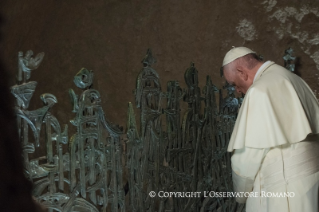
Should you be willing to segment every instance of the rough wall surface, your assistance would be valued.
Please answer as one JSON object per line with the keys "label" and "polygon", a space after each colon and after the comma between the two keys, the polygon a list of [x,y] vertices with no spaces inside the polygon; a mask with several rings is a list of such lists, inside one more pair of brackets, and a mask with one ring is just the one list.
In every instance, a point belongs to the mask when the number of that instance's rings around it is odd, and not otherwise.
{"label": "rough wall surface", "polygon": [[104,110],[108,118],[113,122],[125,126],[127,106],[127,102],[134,101],[132,91],[135,87],[137,76],[142,66],[141,60],[150,46],[158,62],[154,67],[159,73],[164,89],[168,80],[179,80],[182,87],[185,87],[183,75],[190,62],[194,62],[199,72],[200,87],[204,85],[206,75],[211,75],[214,83],[220,88],[225,79],[220,78],[219,71],[224,54],[233,46],[246,46],[263,55],[266,60],[271,60],[283,65],[282,57],[286,48],[291,46],[298,57],[297,70],[314,91],[318,89],[319,51],[319,1],[274,0],[256,1],[251,0],[243,1],[228,0],[218,1],[170,1],[166,0],[156,1],[127,0],[63,1],[48,0],[44,1],[26,1],[11,0],[4,3],[1,9],[6,22],[3,28],[4,39],[0,46],[4,54],[4,60],[12,76],[11,86],[15,84],[14,76],[17,71],[17,52],[31,49],[36,53],[44,51],[46,55],[40,68],[32,73],[32,80],[39,82],[29,109],[40,107],[41,103],[39,96],[43,93],[53,93],[59,101],[53,110],[62,125],[74,117],[68,95],[68,88],[75,88],[72,77],[83,67],[95,71],[94,88],[100,91]]}
{"label": "rough wall surface", "polygon": [[[15,85],[14,77],[17,72],[17,52],[31,49],[36,53],[45,52],[45,57],[39,69],[33,72],[30,80],[39,82],[29,109],[39,108],[42,104],[39,96],[44,93],[53,93],[59,101],[52,111],[62,124],[68,123],[74,117],[67,90],[72,87],[77,94],[81,92],[74,87],[73,76],[83,67],[95,71],[94,88],[101,93],[102,105],[108,119],[125,127],[127,106],[127,102],[135,102],[132,91],[135,87],[137,76],[142,66],[141,61],[150,46],[158,63],[153,66],[159,74],[164,91],[168,80],[178,80],[185,89],[184,73],[192,61],[199,71],[200,88],[204,86],[206,75],[210,75],[217,87],[221,87],[225,80],[221,78],[219,70],[225,53],[233,46],[246,46],[263,55],[266,60],[271,60],[283,65],[282,57],[286,48],[292,47],[297,57],[297,72],[310,86],[314,91],[318,90],[319,50],[319,1],[274,0],[256,1],[251,0],[243,1],[228,0],[184,1],[145,1],[109,0],[81,1],[77,0],[59,1],[52,0],[40,1],[33,0],[25,1],[12,0],[4,2],[1,11],[6,21],[3,29],[3,41],[0,46],[7,67],[10,71],[12,78],[8,84]],[[69,134],[73,135],[75,128],[70,124]]]}
{"label": "rough wall surface", "polygon": [[[38,96],[45,92],[55,94],[59,102],[55,109],[62,123],[67,123],[72,117],[68,94],[68,88],[75,88],[72,81],[74,76],[83,66],[95,72],[94,87],[101,92],[104,110],[111,121],[125,126],[127,102],[134,100],[132,93],[137,75],[142,65],[140,62],[149,46],[151,47],[158,62],[154,67],[159,73],[164,86],[168,80],[177,79],[184,85],[183,75],[190,62],[194,62],[199,71],[200,85],[204,84],[206,75],[211,75],[215,83],[220,86],[224,80],[219,75],[219,70],[224,54],[233,46],[247,46],[263,55],[265,59],[270,59],[282,65],[283,50],[290,46],[295,49],[295,55],[299,57],[297,68],[300,74],[310,85],[313,90],[318,90],[319,50],[319,1],[278,1],[274,0],[256,1],[249,0],[244,2],[231,0],[219,1],[124,1],[101,0],[91,1],[56,1],[52,0],[23,2],[15,0],[10,0],[5,3],[2,9],[6,22],[3,28],[4,34],[4,40],[1,46],[6,64],[14,77],[17,70],[17,52],[31,49],[36,53],[44,51],[46,55],[41,67],[32,73],[32,80],[39,82],[31,106],[36,107],[41,104]],[[16,84],[13,77],[11,85]]]}

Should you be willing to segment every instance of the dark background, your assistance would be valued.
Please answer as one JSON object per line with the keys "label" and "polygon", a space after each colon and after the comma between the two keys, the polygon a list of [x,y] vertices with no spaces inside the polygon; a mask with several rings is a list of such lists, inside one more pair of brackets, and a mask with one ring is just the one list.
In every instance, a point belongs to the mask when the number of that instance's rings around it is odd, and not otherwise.
{"label": "dark background", "polygon": [[53,113],[60,121],[61,125],[66,124],[74,117],[68,95],[68,89],[73,88],[78,95],[81,91],[73,84],[73,76],[83,67],[95,71],[94,86],[101,94],[103,108],[109,121],[125,126],[126,122],[127,103],[135,100],[132,91],[135,87],[137,76],[142,66],[141,61],[148,47],[152,48],[153,54],[157,59],[157,63],[153,66],[159,73],[162,84],[162,89],[166,90],[167,80],[178,80],[184,88],[184,73],[192,61],[199,71],[200,88],[205,84],[206,75],[211,75],[214,82],[219,88],[225,80],[221,78],[219,70],[225,53],[233,46],[246,46],[263,55],[266,60],[271,60],[283,65],[284,50],[291,46],[295,51],[295,55],[299,57],[297,67],[299,73],[313,90],[318,90],[318,83],[319,51],[319,1],[278,1],[274,0],[258,1],[248,0],[244,1],[226,0],[220,1],[210,0],[194,1],[190,0],[184,1],[160,0],[155,1],[127,0],[100,0],[88,1],[70,0],[66,1],[48,0],[44,1],[30,0],[26,1],[12,0],[2,2],[1,11],[5,20],[2,27],[3,37],[0,47],[5,64],[11,75],[10,85],[14,85],[17,71],[17,52],[32,49],[34,53],[45,52],[45,57],[39,68],[32,72],[31,80],[39,83],[30,105],[30,110],[43,106],[39,96],[44,93],[53,93],[59,101],[53,108]]}
{"label": "dark background", "polygon": [[[73,76],[83,67],[95,71],[94,88],[100,92],[104,111],[107,118],[114,123],[126,126],[127,102],[134,102],[133,90],[135,89],[137,76],[142,67],[141,61],[149,47],[153,49],[153,54],[157,59],[157,63],[153,66],[159,74],[164,92],[168,80],[178,80],[182,88],[185,88],[184,73],[192,61],[199,71],[200,88],[204,86],[207,74],[211,76],[214,84],[220,88],[225,81],[220,75],[220,68],[225,53],[233,46],[246,46],[263,55],[266,60],[271,60],[283,66],[284,50],[291,46],[295,50],[297,72],[317,94],[318,86],[319,54],[319,1],[307,0],[300,1],[294,0],[248,0],[244,1],[230,0],[143,0],[96,0],[92,1],[76,0],[47,0],[43,1],[33,0],[24,1],[20,0],[0,1],[0,12],[2,16],[0,54],[10,77],[8,85],[14,85],[17,71],[17,56],[19,51],[33,50],[35,54],[45,52],[44,60],[38,69],[32,72],[31,81],[37,81],[38,85],[30,104],[30,111],[43,106],[39,96],[44,93],[53,93],[59,101],[53,108],[52,113],[59,119],[61,126],[69,124],[69,137],[75,132],[75,128],[69,122],[74,116],[68,93],[70,87],[78,94],[82,93],[73,83]],[[46,146],[42,144],[36,156],[43,156]],[[8,100],[2,97],[1,104],[5,104]]]}
{"label": "dark background", "polygon": [[[59,121],[63,130],[65,123],[69,125],[69,139],[77,129],[68,122],[75,117],[70,101],[68,91],[71,87],[79,95],[82,91],[73,84],[73,76],[83,67],[94,71],[94,88],[100,92],[104,111],[107,119],[126,128],[128,102],[135,102],[133,91],[136,85],[136,79],[142,67],[141,62],[148,48],[152,48],[153,54],[157,61],[153,66],[160,76],[163,91],[166,91],[166,85],[169,80],[178,80],[182,88],[186,87],[184,80],[184,73],[192,61],[199,72],[199,81],[201,89],[205,84],[207,75],[211,76],[214,84],[221,88],[225,81],[220,75],[220,68],[224,55],[233,46],[246,46],[263,55],[265,60],[271,60],[283,65],[284,50],[291,46],[295,52],[297,73],[308,83],[316,94],[318,89],[319,49],[319,1],[273,0],[258,1],[248,0],[244,1],[228,0],[219,1],[213,0],[198,1],[188,0],[143,0],[96,0],[92,1],[74,0],[63,1],[53,0],[40,1],[34,0],[24,1],[12,0],[0,2],[3,16],[1,50],[3,61],[10,77],[8,85],[14,85],[17,71],[17,56],[19,51],[33,50],[35,54],[45,51],[45,56],[40,67],[31,73],[31,80],[39,82],[30,104],[29,110],[40,108],[43,104],[39,97],[44,93],[54,94],[58,100],[52,111]],[[39,157],[45,155],[45,146],[42,142],[40,147],[30,158]],[[185,110],[187,103],[180,105]],[[138,111],[135,107],[138,122]],[[42,130],[42,138],[44,138],[44,130]],[[3,103],[8,100],[0,99]]]}

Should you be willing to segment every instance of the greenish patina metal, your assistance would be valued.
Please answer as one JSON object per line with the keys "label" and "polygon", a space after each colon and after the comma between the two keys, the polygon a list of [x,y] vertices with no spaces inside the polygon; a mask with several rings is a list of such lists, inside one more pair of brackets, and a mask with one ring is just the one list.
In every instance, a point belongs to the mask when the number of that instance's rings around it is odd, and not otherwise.
{"label": "greenish patina metal", "polygon": [[[42,61],[44,54],[40,54],[33,59],[31,50],[25,55],[19,52],[19,66],[18,83],[10,89],[17,100],[16,110],[20,136],[24,151],[26,174],[34,184],[33,196],[51,211],[67,212],[72,211],[132,211],[136,212],[145,211],[153,212],[176,211],[244,211],[244,205],[237,204],[233,198],[209,197],[207,191],[228,192],[232,191],[232,183],[230,159],[231,155],[226,151],[241,100],[234,95],[234,88],[226,84],[222,89],[217,89],[208,75],[202,93],[198,83],[198,72],[193,62],[186,70],[184,76],[187,87],[181,88],[178,81],[168,81],[166,91],[162,90],[159,75],[151,66],[156,62],[149,49],[142,62],[143,66],[137,78],[135,93],[135,104],[129,102],[126,134],[125,151],[121,142],[125,137],[121,128],[108,122],[102,109],[100,93],[93,88],[93,71],[83,68],[74,76],[74,84],[83,91],[78,96],[71,88],[69,92],[75,118],[69,122],[76,127],[76,133],[68,139],[67,124],[63,132],[57,119],[50,111],[57,100],[51,93],[40,96],[45,106],[35,111],[28,111],[29,102],[36,87],[36,82],[29,82],[31,70],[36,69]],[[29,161],[29,154],[33,154],[39,145],[46,145],[46,155]],[[127,198],[129,202],[125,205],[125,198],[123,182],[123,169],[127,170],[128,187]],[[135,106],[140,109],[140,123],[138,127],[134,111]],[[159,192],[175,192],[175,197],[159,197]],[[28,130],[30,126],[36,141],[29,143]],[[40,138],[41,124],[45,125],[45,138]],[[187,104],[186,112],[181,110],[183,104]],[[187,192],[198,195],[187,198]],[[121,161],[124,153],[125,161]]]}
{"label": "greenish patina metal", "polygon": [[[73,111],[76,115],[75,119],[70,122],[77,127],[77,132],[68,142],[68,127],[62,132],[60,125],[56,117],[49,110],[58,102],[53,94],[44,94],[40,96],[45,106],[31,112],[27,110],[33,93],[37,84],[36,82],[28,82],[32,70],[37,69],[43,59],[44,53],[40,53],[34,59],[32,51],[28,51],[24,57],[22,52],[19,53],[18,85],[11,87],[11,91],[16,98],[16,111],[20,140],[22,144],[26,175],[34,184],[33,195],[37,201],[48,208],[50,212],[57,211],[65,212],[74,211],[101,211],[105,212],[109,209],[113,211],[125,211],[124,194],[122,179],[122,148],[120,142],[120,137],[123,129],[113,125],[105,119],[104,113],[100,103],[100,93],[92,88],[93,72],[83,68],[74,78],[74,84],[84,90],[79,97],[71,88],[70,93],[73,106]],[[46,155],[29,161],[29,154],[35,153],[40,145],[46,145]],[[45,124],[45,138],[40,138],[41,125]],[[33,132],[35,142],[29,142],[29,127]],[[63,145],[68,145],[68,151],[63,151]],[[107,137],[103,133],[106,129]]]}
{"label": "greenish patina metal", "polygon": [[[66,201],[67,197],[57,191],[64,190],[64,183],[68,180],[64,178],[65,159],[68,155],[63,155],[62,146],[68,143],[68,129],[66,124],[63,133],[57,118],[49,110],[58,102],[55,96],[51,94],[42,94],[40,99],[44,102],[44,107],[31,111],[28,110],[29,103],[35,90],[37,83],[33,81],[28,81],[31,76],[31,71],[37,69],[42,61],[45,53],[40,53],[33,59],[33,53],[30,49],[23,57],[23,52],[19,52],[18,57],[18,67],[17,84],[11,87],[11,91],[17,100],[15,108],[17,116],[17,120],[19,132],[19,137],[23,147],[23,153],[26,175],[34,184],[33,194],[39,202],[48,207],[49,207],[51,212],[55,206],[59,209],[58,205]],[[46,145],[46,152],[45,156],[29,160],[29,155],[35,152],[40,145]],[[45,126],[45,138],[40,140],[40,132],[43,123]],[[29,127],[33,132],[35,143],[29,141]]]}
{"label": "greenish patina metal", "polygon": [[292,72],[296,71],[295,70],[295,65],[294,63],[296,59],[297,58],[293,56],[293,50],[290,46],[289,48],[285,50],[285,55],[283,56],[284,62],[284,64],[285,68]]}
{"label": "greenish patina metal", "polygon": [[[122,148],[120,142],[120,137],[122,133],[122,129],[118,126],[111,124],[105,117],[101,104],[101,100],[99,92],[92,88],[93,78],[93,72],[83,68],[74,77],[74,84],[84,91],[78,96],[71,88],[69,92],[73,106],[73,111],[76,115],[75,119],[70,121],[73,125],[77,127],[77,133],[72,136],[70,142],[70,187],[73,194],[81,192],[81,197],[85,199],[88,192],[89,198],[94,205],[102,205],[101,211],[105,212],[110,202],[110,207],[114,212],[121,211],[125,211],[124,194],[122,178]],[[107,130],[108,135],[107,139],[103,135],[103,130]],[[70,211],[73,204],[69,204],[69,208],[64,211]],[[79,169],[79,180],[75,172]]]}
{"label": "greenish patina metal", "polygon": [[[150,66],[156,61],[149,49],[143,61],[144,66],[137,79],[135,94],[136,98],[136,107],[140,109],[141,127],[139,132],[135,119],[133,104],[129,103],[128,114],[127,134],[128,138],[127,147],[128,155],[127,155],[129,174],[129,185],[130,211],[236,211],[244,211],[244,205],[237,204],[233,198],[220,198],[204,197],[204,191],[232,192],[232,185],[230,155],[227,151],[228,142],[235,122],[240,101],[234,95],[234,88],[226,84],[227,95],[223,99],[222,91],[212,84],[211,77],[207,77],[206,85],[201,93],[198,83],[198,72],[193,62],[185,72],[184,76],[187,88],[183,90],[177,81],[169,81],[167,85],[167,92],[163,92],[160,87],[159,74]],[[169,197],[158,197],[159,191],[170,192],[179,192],[185,194],[185,192],[200,193],[201,197],[197,198]],[[188,108],[182,116],[180,106],[182,102],[188,103]],[[219,95],[219,106],[217,108],[216,95]],[[204,103],[204,112],[200,109]]]}

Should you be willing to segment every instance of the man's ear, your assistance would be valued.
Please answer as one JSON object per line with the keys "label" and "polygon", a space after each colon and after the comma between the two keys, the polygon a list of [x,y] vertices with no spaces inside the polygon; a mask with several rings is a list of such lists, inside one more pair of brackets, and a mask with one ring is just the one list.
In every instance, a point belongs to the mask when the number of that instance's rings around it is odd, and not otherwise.
{"label": "man's ear", "polygon": [[237,68],[236,68],[238,76],[243,80],[246,81],[248,80],[248,76],[247,71],[243,66],[237,66]]}

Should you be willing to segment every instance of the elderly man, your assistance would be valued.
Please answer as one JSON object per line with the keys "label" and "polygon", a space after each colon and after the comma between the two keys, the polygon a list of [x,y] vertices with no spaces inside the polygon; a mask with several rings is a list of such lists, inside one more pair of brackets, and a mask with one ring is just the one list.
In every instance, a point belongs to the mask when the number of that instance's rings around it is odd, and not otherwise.
{"label": "elderly man", "polygon": [[319,135],[319,108],[318,101],[309,87],[301,78],[271,61],[261,62],[253,51],[244,47],[238,47],[230,50],[226,55],[223,62],[224,75],[227,81],[235,87],[237,92],[246,94],[239,112],[229,144],[228,151],[233,153],[231,160],[233,173],[234,191],[239,192],[254,192],[248,197],[236,197],[237,202],[246,203],[246,212],[271,211],[287,212],[285,211],[307,212],[318,211],[319,159]]}

